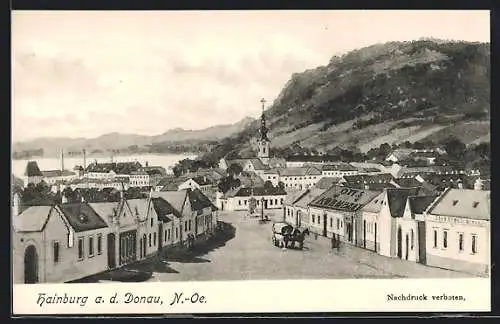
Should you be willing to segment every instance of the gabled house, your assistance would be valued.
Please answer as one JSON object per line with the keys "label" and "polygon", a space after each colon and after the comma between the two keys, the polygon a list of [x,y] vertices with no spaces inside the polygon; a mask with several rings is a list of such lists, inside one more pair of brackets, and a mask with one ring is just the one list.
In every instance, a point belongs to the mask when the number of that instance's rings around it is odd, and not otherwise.
{"label": "gabled house", "polygon": [[311,219],[311,231],[324,236],[329,237],[334,237],[338,240],[346,242],[354,245],[359,244],[360,240],[362,215],[361,209],[368,203],[377,196],[381,192],[369,190],[351,188],[339,186],[333,186],[315,199],[309,205],[309,211]]}
{"label": "gabled house", "polygon": [[412,196],[408,197],[403,215],[402,217],[396,219],[397,226],[401,231],[400,237],[402,238],[401,247],[403,252],[401,255],[403,259],[417,262],[425,264],[426,248],[425,217],[424,213],[429,206],[436,200],[437,196]]}
{"label": "gabled house", "polygon": [[326,189],[312,187],[303,191],[302,191],[296,196],[288,201],[289,206],[284,210],[285,214],[285,221],[291,225],[298,227],[305,227],[309,228],[315,224],[311,222],[309,211],[309,205],[312,201],[318,197],[326,191]]}
{"label": "gabled house", "polygon": [[181,236],[180,231],[182,230],[181,225],[182,221],[182,217],[181,213],[172,206],[169,202],[162,198],[158,197],[152,198],[152,202],[158,219],[158,223],[162,224],[162,230],[159,229],[160,237],[163,237],[161,241],[163,243],[162,246],[166,248],[176,246],[181,243]]}
{"label": "gabled house", "polygon": [[105,241],[109,229],[103,219],[85,202],[68,204],[37,206],[29,207],[17,215],[19,208],[15,208],[12,216],[13,232],[12,240],[13,254],[13,267],[14,283],[60,283],[80,279],[107,270],[106,260],[108,255],[107,246]]}
{"label": "gabled house", "polygon": [[447,189],[428,209],[425,216],[426,228],[426,264],[432,266],[482,275],[488,274],[490,270],[490,258],[491,204],[490,191],[480,190],[454,189]]}

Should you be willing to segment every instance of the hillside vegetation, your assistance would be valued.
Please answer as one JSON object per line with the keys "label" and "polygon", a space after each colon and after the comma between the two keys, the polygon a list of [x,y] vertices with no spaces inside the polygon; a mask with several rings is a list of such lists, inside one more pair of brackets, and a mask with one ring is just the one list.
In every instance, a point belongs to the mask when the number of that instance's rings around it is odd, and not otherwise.
{"label": "hillside vegetation", "polygon": [[[394,144],[427,140],[438,142],[443,141],[450,136],[457,136],[466,144],[490,140],[490,43],[451,42],[434,40],[420,40],[409,42],[393,42],[379,44],[353,51],[339,57],[333,57],[327,65],[293,75],[266,113],[272,142],[277,151],[295,144],[308,148],[314,148],[326,152],[336,147],[355,148],[365,152],[383,143]],[[258,122],[254,122],[242,132],[222,141],[213,153],[219,157],[227,153],[231,156],[247,154],[257,133]]]}

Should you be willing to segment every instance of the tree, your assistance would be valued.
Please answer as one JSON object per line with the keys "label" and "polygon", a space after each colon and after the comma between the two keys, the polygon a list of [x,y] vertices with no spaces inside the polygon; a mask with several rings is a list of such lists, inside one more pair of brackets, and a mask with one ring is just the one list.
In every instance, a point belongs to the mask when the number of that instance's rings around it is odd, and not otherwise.
{"label": "tree", "polygon": [[252,196],[249,200],[249,213],[252,214],[254,213],[257,206],[257,202],[255,198],[253,197]]}
{"label": "tree", "polygon": [[274,188],[273,183],[271,181],[267,180],[266,182],[265,180],[264,187],[264,188],[269,189],[270,189]]}
{"label": "tree", "polygon": [[243,170],[243,169],[240,164],[236,163],[233,163],[228,167],[227,172],[231,175],[240,175]]}
{"label": "tree", "polygon": [[450,137],[445,143],[445,149],[448,155],[453,158],[461,158],[464,153],[466,149],[466,145],[459,140],[459,139],[455,137]]}

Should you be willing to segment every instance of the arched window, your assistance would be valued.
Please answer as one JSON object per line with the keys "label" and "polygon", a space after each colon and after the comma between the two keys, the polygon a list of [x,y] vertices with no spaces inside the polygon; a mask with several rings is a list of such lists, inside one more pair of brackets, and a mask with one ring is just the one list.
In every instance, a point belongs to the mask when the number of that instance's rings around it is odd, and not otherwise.
{"label": "arched window", "polygon": [[411,230],[411,234],[410,232],[411,236],[411,250],[413,250],[414,246],[414,232],[412,228]]}

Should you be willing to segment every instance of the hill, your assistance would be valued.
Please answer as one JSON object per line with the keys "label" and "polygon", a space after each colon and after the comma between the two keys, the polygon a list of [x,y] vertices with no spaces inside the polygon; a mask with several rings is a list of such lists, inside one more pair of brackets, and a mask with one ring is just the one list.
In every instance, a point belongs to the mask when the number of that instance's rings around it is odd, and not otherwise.
{"label": "hill", "polygon": [[[378,44],[350,52],[342,56],[333,57],[327,65],[299,73],[293,74],[266,113],[271,140],[277,151],[284,150],[293,145],[321,150],[326,152],[336,147],[348,147],[366,151],[383,143],[398,144],[407,141],[413,142],[431,139],[438,142],[453,134],[458,135],[466,144],[490,139],[490,44],[433,40],[420,40],[409,42],[393,42]],[[254,122],[242,132],[225,140],[214,150],[215,154],[248,155],[257,135],[258,122]]]}
{"label": "hill", "polygon": [[172,153],[208,150],[214,143],[235,133],[241,132],[254,120],[248,117],[236,123],[227,125],[219,125],[200,130],[187,130],[179,128],[170,130],[162,134],[153,136],[148,136],[133,134],[111,133],[90,139],[80,138],[40,138],[29,141],[14,143],[13,146],[14,158],[22,158],[36,156],[56,157],[60,154],[60,150],[64,149],[67,155],[80,155],[83,149],[86,149],[88,153],[92,155],[107,154],[111,152],[115,154],[120,153],[128,154],[141,153]]}

